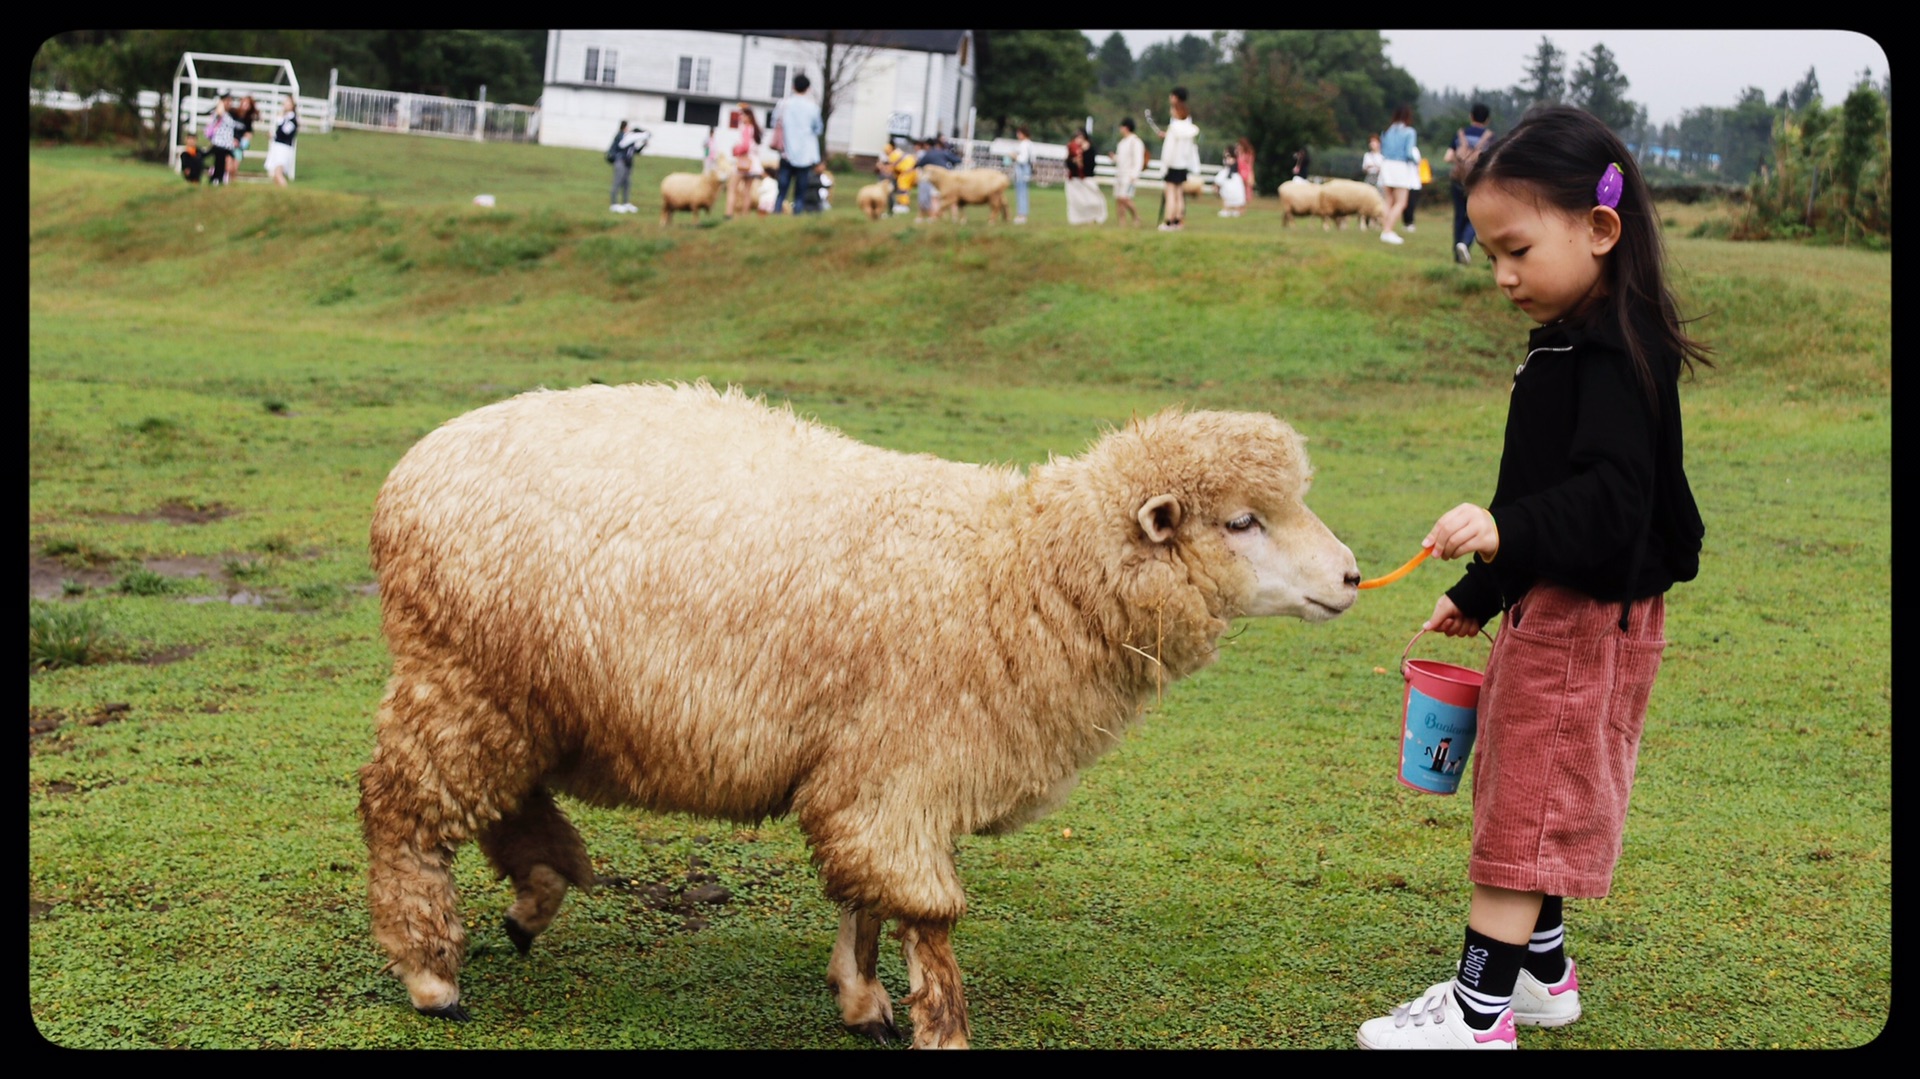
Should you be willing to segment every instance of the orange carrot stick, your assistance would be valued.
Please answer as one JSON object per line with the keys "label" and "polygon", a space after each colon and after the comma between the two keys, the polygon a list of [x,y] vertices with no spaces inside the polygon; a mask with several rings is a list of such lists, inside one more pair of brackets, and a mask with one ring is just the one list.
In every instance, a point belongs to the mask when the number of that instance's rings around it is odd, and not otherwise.
{"label": "orange carrot stick", "polygon": [[1361,582],[1358,586],[1361,590],[1376,588],[1395,582],[1408,574],[1429,556],[1430,551],[1424,547],[1419,553],[1406,563],[1393,571],[1383,576]]}

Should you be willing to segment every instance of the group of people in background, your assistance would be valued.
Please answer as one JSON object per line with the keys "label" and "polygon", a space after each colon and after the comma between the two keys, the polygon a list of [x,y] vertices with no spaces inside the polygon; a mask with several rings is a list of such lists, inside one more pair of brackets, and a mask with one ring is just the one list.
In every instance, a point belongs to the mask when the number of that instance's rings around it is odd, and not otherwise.
{"label": "group of people in background", "polygon": [[[822,210],[829,178],[821,160],[819,142],[824,126],[806,74],[796,74],[792,93],[775,106],[764,129],[752,106],[742,101],[733,112],[727,136],[716,127],[707,141],[707,168],[727,177],[726,216]],[[1411,106],[1402,104],[1383,133],[1370,137],[1362,163],[1363,179],[1382,190],[1386,206],[1380,239],[1389,244],[1405,243],[1399,229],[1414,231],[1415,194],[1431,181],[1431,168],[1419,150]],[[1198,125],[1192,115],[1187,88],[1178,85],[1169,91],[1170,120],[1162,129],[1147,112],[1147,122],[1162,142],[1163,181],[1160,231],[1181,231],[1186,224],[1186,182],[1201,172]],[[932,217],[935,199],[922,171],[929,166],[962,167],[962,157],[943,136],[893,140],[875,163],[874,170],[888,182],[892,212]],[[1475,236],[1465,210],[1464,176],[1493,136],[1486,104],[1475,104],[1471,123],[1453,136],[1444,159],[1453,165],[1454,258],[1468,263]],[[1065,149],[1067,220],[1073,225],[1105,223],[1109,211],[1097,177],[1098,152],[1088,131],[1075,131]],[[1112,157],[1114,205],[1120,222],[1138,226],[1137,189],[1151,155],[1130,117],[1121,121]],[[232,176],[254,120],[252,97],[230,110],[224,91],[207,128],[212,157],[208,169],[218,183]],[[1223,217],[1241,217],[1255,190],[1255,146],[1243,135],[1225,152],[1214,181]],[[606,157],[614,169],[611,210],[633,213],[629,187],[633,157],[646,145],[647,134],[622,122]],[[1018,125],[1014,152],[1009,156],[1015,200],[1014,224],[1027,223],[1035,159],[1030,130]],[[1292,153],[1290,181],[1310,182],[1311,154],[1304,147]],[[288,128],[286,174],[291,175],[292,131],[298,128],[296,115]],[[769,183],[769,154],[778,154],[778,169]]]}
{"label": "group of people in background", "polygon": [[[221,87],[205,124],[206,147],[200,146],[195,133],[190,131],[185,135],[179,163],[181,175],[188,183],[224,186],[237,178],[240,164],[251,144],[251,135],[261,113],[253,95],[245,95],[235,99],[230,90]],[[290,93],[282,98],[281,111],[274,124],[265,165],[269,177],[279,186],[287,186],[295,171],[295,148],[299,125],[297,99]]]}
{"label": "group of people in background", "polygon": [[[825,130],[821,111],[809,94],[811,82],[805,74],[795,74],[792,83],[793,92],[775,105],[763,127],[752,105],[741,101],[734,109],[725,135],[717,125],[710,131],[704,154],[707,171],[726,178],[725,217],[751,214],[779,214],[788,206],[794,214],[824,210],[832,181],[822,162],[819,139]],[[631,201],[631,164],[649,141],[649,133],[623,120],[605,156],[613,171],[609,210],[623,214],[638,211]],[[772,175],[768,174],[769,158],[778,160]]]}

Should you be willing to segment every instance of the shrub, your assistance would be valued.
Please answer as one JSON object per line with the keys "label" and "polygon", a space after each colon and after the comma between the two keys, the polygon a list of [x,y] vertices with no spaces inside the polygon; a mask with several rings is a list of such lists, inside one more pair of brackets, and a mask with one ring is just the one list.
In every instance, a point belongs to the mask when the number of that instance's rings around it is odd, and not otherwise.
{"label": "shrub", "polygon": [[129,569],[119,579],[116,585],[116,590],[125,594],[137,596],[154,596],[168,594],[177,588],[176,582],[143,566]]}
{"label": "shrub", "polygon": [[106,627],[98,612],[87,606],[30,601],[30,630],[29,635],[30,671],[82,665],[99,661],[105,655]]}

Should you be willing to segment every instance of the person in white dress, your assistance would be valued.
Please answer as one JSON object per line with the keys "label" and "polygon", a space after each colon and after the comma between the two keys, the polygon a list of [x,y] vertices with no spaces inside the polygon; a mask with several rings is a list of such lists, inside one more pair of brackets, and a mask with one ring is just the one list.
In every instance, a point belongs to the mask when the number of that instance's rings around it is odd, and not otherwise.
{"label": "person in white dress", "polygon": [[1122,119],[1120,126],[1123,134],[1116,147],[1113,156],[1115,205],[1120,219],[1133,227],[1140,223],[1134,200],[1138,182],[1145,165],[1145,145],[1137,134],[1132,118]]}
{"label": "person in white dress", "polygon": [[1223,208],[1218,212],[1221,217],[1238,217],[1242,215],[1246,202],[1245,182],[1240,174],[1236,157],[1230,152],[1223,161],[1222,167],[1215,179],[1215,186],[1222,200]]}
{"label": "person in white dress", "polygon": [[265,164],[268,174],[278,186],[286,187],[295,174],[295,142],[299,126],[297,101],[292,94],[284,95],[281,113],[275,125]]}

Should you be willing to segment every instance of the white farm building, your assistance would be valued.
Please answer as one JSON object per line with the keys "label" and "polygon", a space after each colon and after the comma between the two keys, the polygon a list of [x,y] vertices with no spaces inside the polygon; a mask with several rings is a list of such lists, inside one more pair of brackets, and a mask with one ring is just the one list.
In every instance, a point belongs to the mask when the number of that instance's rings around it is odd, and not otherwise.
{"label": "white farm building", "polygon": [[622,119],[652,132],[648,155],[697,158],[712,127],[725,127],[740,101],[755,109],[763,125],[775,103],[790,92],[793,75],[805,72],[812,83],[811,96],[819,104],[825,52],[831,39],[837,66],[845,61],[848,81],[836,92],[826,131],[827,152],[867,158],[882,152],[890,136],[967,136],[974,99],[976,62],[972,30],[821,31],[795,30],[549,30],[539,137],[542,144],[603,150]]}

